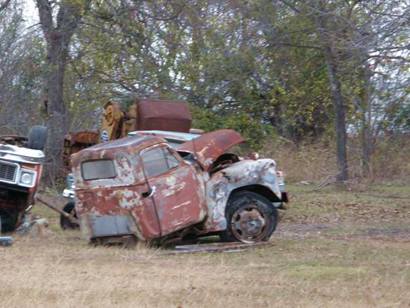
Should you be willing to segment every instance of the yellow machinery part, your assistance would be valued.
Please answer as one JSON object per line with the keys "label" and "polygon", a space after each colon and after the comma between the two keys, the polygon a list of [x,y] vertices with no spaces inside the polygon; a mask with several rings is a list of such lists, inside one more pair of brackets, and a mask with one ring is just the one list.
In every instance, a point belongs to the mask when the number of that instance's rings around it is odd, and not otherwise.
{"label": "yellow machinery part", "polygon": [[117,139],[121,137],[121,133],[122,123],[124,117],[124,113],[122,112],[118,103],[114,102],[109,102],[105,104],[104,109],[101,126],[101,131],[107,133],[108,140],[112,140]]}

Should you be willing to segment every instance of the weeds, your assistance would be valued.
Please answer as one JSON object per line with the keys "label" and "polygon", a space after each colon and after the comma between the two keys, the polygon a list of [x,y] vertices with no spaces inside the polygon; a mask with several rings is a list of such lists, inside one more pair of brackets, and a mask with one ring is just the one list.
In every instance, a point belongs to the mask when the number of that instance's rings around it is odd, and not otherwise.
{"label": "weeds", "polygon": [[71,307],[76,306],[99,307],[153,307],[274,307],[278,306],[301,307],[387,307],[406,307],[410,305],[410,229],[408,225],[410,210],[410,190],[408,186],[375,186],[364,192],[351,192],[335,190],[329,187],[314,193],[313,186],[299,185],[290,185],[289,189],[293,198],[288,210],[282,213],[278,229],[271,238],[272,246],[235,253],[172,255],[164,254],[161,249],[150,249],[143,246],[128,250],[112,247],[91,247],[81,240],[80,231],[62,232],[57,228],[58,216],[53,212],[40,206],[35,207],[36,214],[48,218],[51,228],[42,238],[19,237],[13,247],[0,249],[0,285],[1,305],[7,307]]}
{"label": "weeds", "polygon": [[[348,186],[366,190],[369,184],[385,182],[406,183],[410,182],[410,146],[410,138],[406,136],[391,138],[380,138],[375,145],[370,168],[370,175],[366,178],[362,176],[360,150],[360,146],[357,140],[350,138],[348,149],[348,159],[350,179]],[[262,153],[267,157],[273,157],[278,163],[279,169],[285,171],[287,176],[287,180],[291,182],[298,182],[305,181],[319,184],[328,178],[332,178],[337,174],[335,152],[327,140],[322,140],[307,144],[301,144],[297,145],[287,141],[283,141],[267,143]]]}

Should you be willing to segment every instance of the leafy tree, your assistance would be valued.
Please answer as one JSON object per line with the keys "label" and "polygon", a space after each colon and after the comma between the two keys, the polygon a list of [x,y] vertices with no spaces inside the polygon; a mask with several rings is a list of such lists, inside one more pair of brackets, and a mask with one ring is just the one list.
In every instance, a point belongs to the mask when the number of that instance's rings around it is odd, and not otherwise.
{"label": "leafy tree", "polygon": [[245,139],[250,149],[257,150],[261,150],[266,140],[267,139],[277,138],[271,126],[267,124],[263,124],[258,121],[255,121],[249,114],[242,112],[230,115],[224,116],[219,115],[208,109],[193,106],[191,109],[193,116],[193,127],[205,130],[206,131],[211,131],[224,128],[228,128],[233,129],[241,133]]}
{"label": "leafy tree", "polygon": [[[80,1],[76,0],[58,1],[35,0],[38,5],[45,46],[37,37],[37,31],[30,36],[19,37],[20,29],[11,23],[0,30],[0,48],[13,41],[11,57],[1,57],[3,80],[0,75],[1,99],[8,102],[7,107],[18,106],[26,118],[33,113],[33,122],[41,120],[34,106],[40,101],[40,88],[44,87],[46,106],[42,106],[50,132],[49,164],[58,166],[63,135],[69,129],[96,128],[100,106],[109,99],[124,101],[131,97],[155,97],[187,100],[192,105],[196,126],[207,130],[228,127],[240,130],[255,148],[259,148],[266,138],[271,138],[275,133],[298,142],[328,134],[336,135],[339,160],[339,182],[347,179],[346,131],[360,135],[362,142],[363,175],[368,174],[373,143],[378,134],[407,130],[409,72],[408,33],[408,5],[399,0],[389,1],[330,0],[310,1],[284,0],[277,1],[259,0],[222,1],[200,0],[143,1],[138,0]],[[15,117],[6,124],[21,129],[22,120]],[[14,10],[10,4],[0,14]],[[43,75],[46,81],[43,87],[39,80]],[[28,105],[16,102],[23,100],[24,94]],[[7,32],[10,39],[2,35]]]}

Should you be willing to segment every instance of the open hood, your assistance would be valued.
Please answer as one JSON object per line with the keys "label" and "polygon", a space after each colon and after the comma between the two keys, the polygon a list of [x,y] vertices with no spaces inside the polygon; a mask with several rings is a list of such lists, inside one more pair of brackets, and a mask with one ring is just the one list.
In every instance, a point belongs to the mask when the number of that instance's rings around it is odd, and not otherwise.
{"label": "open hood", "polygon": [[178,151],[191,153],[195,155],[199,163],[204,169],[204,170],[208,171],[211,166],[216,159],[223,154],[228,150],[234,146],[245,141],[238,132],[230,129],[223,129],[212,132],[206,133],[197,138],[182,144],[177,148]]}

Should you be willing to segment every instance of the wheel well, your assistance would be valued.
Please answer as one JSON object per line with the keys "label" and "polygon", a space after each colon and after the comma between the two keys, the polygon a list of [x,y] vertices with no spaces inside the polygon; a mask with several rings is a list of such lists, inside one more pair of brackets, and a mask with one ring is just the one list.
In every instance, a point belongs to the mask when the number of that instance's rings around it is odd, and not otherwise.
{"label": "wheel well", "polygon": [[263,196],[272,202],[281,202],[281,199],[276,196],[270,189],[265,186],[261,185],[249,185],[247,186],[243,186],[235,189],[231,192],[230,197],[234,195],[236,193],[244,191],[249,191]]}
{"label": "wheel well", "polygon": [[215,160],[209,170],[210,170],[209,173],[212,174],[213,174],[222,169],[223,169],[232,164],[239,161],[239,157],[236,154],[232,153],[224,153]]}
{"label": "wheel well", "polygon": [[17,226],[19,218],[19,212],[16,210],[9,210],[11,211],[4,210],[0,210],[0,231],[7,232],[14,231]]}

